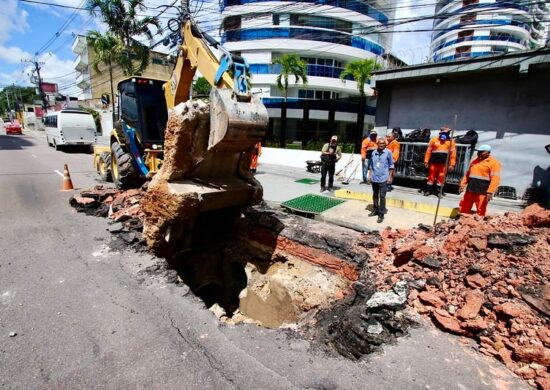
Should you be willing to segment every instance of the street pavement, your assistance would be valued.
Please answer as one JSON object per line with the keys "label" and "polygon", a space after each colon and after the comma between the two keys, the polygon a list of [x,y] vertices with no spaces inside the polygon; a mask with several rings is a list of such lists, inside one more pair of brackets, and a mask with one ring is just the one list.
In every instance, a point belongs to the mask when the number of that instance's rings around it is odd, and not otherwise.
{"label": "street pavement", "polygon": [[[412,330],[410,337],[404,337],[395,345],[385,347],[384,352],[357,362],[326,356],[290,330],[271,330],[251,325],[228,326],[223,324],[186,288],[167,283],[161,278],[155,278],[142,271],[158,261],[150,255],[126,251],[119,253],[109,249],[108,220],[76,213],[67,203],[73,192],[61,192],[63,163],[69,164],[73,182],[77,188],[88,188],[98,183],[90,154],[55,151],[47,146],[43,133],[26,131],[23,136],[0,135],[0,316],[0,387],[11,389],[295,389],[459,389],[528,388],[502,365],[478,353],[455,337],[440,332],[428,324]],[[261,173],[257,176],[272,175],[278,178],[263,181],[269,200],[289,198],[299,193],[281,173]]]}
{"label": "street pavement", "polygon": [[[368,214],[372,209],[372,203],[353,199],[346,199],[345,202],[326,211],[315,217],[316,219],[364,231],[372,231],[390,228],[408,229],[421,224],[431,226],[434,222],[435,214],[410,209],[388,206],[388,211],[382,223],[377,223],[377,218],[368,218]],[[335,196],[335,191],[320,192],[320,174],[307,172],[305,168],[301,169],[281,165],[261,164],[261,156],[256,178],[262,183],[264,190],[264,199],[273,206],[277,206],[288,200],[308,194],[314,194],[331,197]],[[415,188],[409,188],[395,185],[393,191],[387,193],[387,198],[411,203],[431,205],[434,210],[438,200],[436,196],[424,196]],[[522,206],[521,202],[501,199],[497,199],[488,206],[488,213],[499,214],[509,211],[521,211]],[[350,180],[348,184],[344,184],[336,176],[335,183],[336,188],[351,191],[355,193],[372,194],[372,187],[360,184],[361,178]],[[458,207],[461,195],[450,193],[440,199],[440,207],[450,209]],[[316,180],[311,184],[304,184],[297,181],[301,179]],[[448,219],[439,215],[436,222]]]}

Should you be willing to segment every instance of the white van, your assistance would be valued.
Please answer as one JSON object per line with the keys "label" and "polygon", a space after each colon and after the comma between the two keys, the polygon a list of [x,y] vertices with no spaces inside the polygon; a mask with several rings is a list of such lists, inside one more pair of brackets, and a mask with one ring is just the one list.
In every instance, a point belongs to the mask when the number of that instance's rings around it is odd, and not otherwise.
{"label": "white van", "polygon": [[44,119],[46,138],[48,145],[53,146],[57,151],[60,146],[69,145],[75,146],[80,145],[85,145],[90,146],[96,142],[96,126],[92,115],[84,110],[72,109],[66,109],[48,114]]}

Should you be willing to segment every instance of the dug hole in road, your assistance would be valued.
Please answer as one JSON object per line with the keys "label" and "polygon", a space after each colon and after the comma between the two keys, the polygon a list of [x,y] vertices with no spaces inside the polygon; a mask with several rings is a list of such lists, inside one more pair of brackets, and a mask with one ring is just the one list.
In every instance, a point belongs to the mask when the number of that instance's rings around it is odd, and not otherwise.
{"label": "dug hole in road", "polygon": [[[545,311],[549,264],[540,261],[541,254],[548,255],[548,227],[550,216],[545,210],[532,206],[521,215],[513,214],[479,220],[473,217],[438,225],[435,234],[422,228],[365,234],[259,207],[249,209],[232,224],[216,223],[203,230],[193,246],[173,246],[161,253],[166,259],[144,269],[148,275],[162,275],[170,282],[189,288],[222,320],[220,327],[238,325],[234,330],[257,329],[253,324],[269,328],[281,328],[274,332],[304,342],[308,353],[316,353],[315,363],[322,356],[342,356],[362,363],[346,363],[357,368],[364,364],[371,369],[382,362],[393,351],[399,354],[396,365],[402,365],[412,383],[451,388],[457,386],[478,387],[521,386],[512,373],[495,361],[487,360],[474,350],[501,361],[530,385],[546,389],[548,373],[548,325]],[[145,239],[153,251],[160,247],[154,242],[164,236],[142,236],[143,222],[147,223],[147,193],[136,189],[125,193],[97,187],[71,199],[71,204],[85,213],[111,217],[115,223],[109,228],[116,238],[113,246],[121,249],[128,245],[143,250]],[[439,328],[464,337],[459,341],[440,336],[415,313],[423,314]],[[404,379],[394,372],[383,377],[385,385],[394,386]],[[169,214],[175,207],[168,207],[163,219],[178,223],[183,216]],[[162,210],[162,194],[155,195],[155,210]],[[164,164],[160,174],[170,178],[170,164]],[[485,372],[483,361],[497,365]],[[172,204],[172,194],[166,191],[167,203]],[[415,343],[413,350],[403,350],[408,343]],[[369,376],[369,382],[383,378]],[[365,355],[384,351],[382,355]],[[471,347],[468,340],[477,342]],[[214,221],[228,221],[222,217]],[[398,338],[410,334],[411,338]]]}

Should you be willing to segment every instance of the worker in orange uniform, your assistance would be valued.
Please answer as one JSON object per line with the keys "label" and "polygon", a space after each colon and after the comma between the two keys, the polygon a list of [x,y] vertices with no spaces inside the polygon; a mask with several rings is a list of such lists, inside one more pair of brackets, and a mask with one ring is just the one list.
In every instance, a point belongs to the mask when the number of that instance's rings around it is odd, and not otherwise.
{"label": "worker in orange uniform", "polygon": [[467,214],[471,213],[472,205],[476,204],[476,211],[478,215],[482,216],[486,215],[487,203],[493,199],[493,195],[500,183],[501,163],[490,155],[492,146],[484,144],[477,149],[477,158],[472,161],[465,175],[460,184],[460,192],[466,191],[464,196],[459,205],[459,210],[461,214]]}
{"label": "worker in orange uniform", "polygon": [[250,169],[252,173],[256,173],[257,168],[258,164],[258,160],[259,156],[261,156],[262,152],[262,149],[261,142],[257,142],[254,147],[252,154],[252,158],[251,162]]}
{"label": "worker in orange uniform", "polygon": [[432,138],[429,143],[425,154],[424,161],[425,167],[429,169],[429,173],[424,194],[425,196],[429,196],[434,190],[433,186],[436,181],[436,189],[435,187],[436,194],[443,194],[442,189],[444,185],[446,164],[448,159],[449,164],[448,171],[451,172],[454,170],[456,162],[456,147],[455,143],[450,137],[450,128],[445,126],[440,129],[438,137]]}
{"label": "worker in orange uniform", "polygon": [[366,136],[362,142],[361,150],[362,168],[362,173],[363,181],[359,184],[367,184],[367,173],[368,161],[371,156],[373,151],[377,149],[377,131],[373,129],[370,132],[368,136]]}
{"label": "worker in orange uniform", "polygon": [[[398,135],[393,129],[387,136],[387,145],[386,147],[392,154],[394,165],[397,169],[397,162],[399,158],[400,152],[400,144],[397,139]],[[387,191],[392,191],[393,187],[391,183],[389,183],[387,187]]]}

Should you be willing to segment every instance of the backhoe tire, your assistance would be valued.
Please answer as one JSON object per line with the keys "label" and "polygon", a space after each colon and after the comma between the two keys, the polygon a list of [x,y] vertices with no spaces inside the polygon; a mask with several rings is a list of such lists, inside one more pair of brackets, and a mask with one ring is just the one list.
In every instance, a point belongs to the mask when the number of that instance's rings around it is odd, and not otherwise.
{"label": "backhoe tire", "polygon": [[97,170],[99,175],[100,175],[101,180],[108,182],[112,182],[111,163],[111,154],[108,152],[102,152],[99,157],[98,166]]}
{"label": "backhoe tire", "polygon": [[111,171],[112,179],[117,188],[122,189],[135,188],[141,186],[141,180],[134,165],[130,153],[125,152],[118,142],[113,142],[111,149]]}

